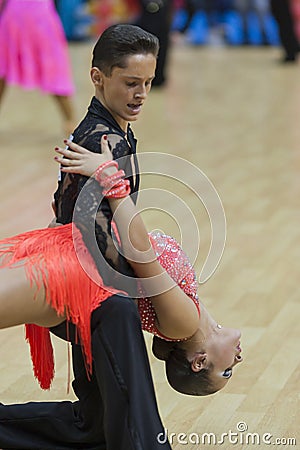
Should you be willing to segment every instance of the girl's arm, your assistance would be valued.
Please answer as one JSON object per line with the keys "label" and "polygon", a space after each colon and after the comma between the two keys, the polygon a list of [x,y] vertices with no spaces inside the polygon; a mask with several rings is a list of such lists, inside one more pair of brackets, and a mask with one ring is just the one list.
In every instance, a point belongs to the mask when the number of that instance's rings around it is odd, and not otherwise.
{"label": "girl's arm", "polygon": [[[122,199],[108,198],[114,216],[114,220],[117,225],[124,255],[139,278],[143,279],[142,284],[147,296],[151,297],[151,301],[155,310],[157,318],[157,327],[162,334],[171,338],[178,339],[191,336],[198,327],[199,319],[198,312],[194,303],[180,288],[172,279],[158,261],[151,245],[145,225],[137,209],[129,196]],[[71,173],[79,173],[86,176],[92,176],[100,165],[113,159],[107,141],[104,136],[101,141],[102,154],[93,153],[69,141],[67,143],[71,150],[56,148],[57,153],[61,155],[54,159],[62,165],[61,171]],[[102,172],[102,176],[110,176],[118,170],[114,167],[107,167]]]}

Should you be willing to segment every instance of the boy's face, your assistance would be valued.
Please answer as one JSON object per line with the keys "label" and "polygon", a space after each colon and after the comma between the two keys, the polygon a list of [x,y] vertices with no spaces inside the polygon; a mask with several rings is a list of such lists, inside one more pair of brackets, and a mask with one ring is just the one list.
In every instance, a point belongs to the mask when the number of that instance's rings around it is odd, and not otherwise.
{"label": "boy's face", "polygon": [[151,83],[155,75],[156,61],[155,55],[150,54],[140,54],[127,56],[127,63],[126,68],[113,67],[110,77],[107,76],[97,68],[92,68],[91,75],[96,90],[95,95],[112,115],[124,131],[126,131],[128,123],[137,120],[143,105],[151,88]]}

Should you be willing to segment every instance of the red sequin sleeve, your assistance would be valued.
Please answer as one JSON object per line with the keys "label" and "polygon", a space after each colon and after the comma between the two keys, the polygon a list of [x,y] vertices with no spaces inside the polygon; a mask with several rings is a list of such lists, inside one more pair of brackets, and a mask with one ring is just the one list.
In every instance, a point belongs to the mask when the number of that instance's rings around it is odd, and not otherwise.
{"label": "red sequin sleeve", "polygon": [[[188,257],[174,238],[160,233],[154,233],[149,235],[152,246],[156,254],[158,260],[161,265],[168,273],[171,277],[195,304],[200,316],[200,310],[199,301],[197,293],[198,288],[198,284],[195,272]],[[140,298],[138,302],[138,307],[143,330],[147,331],[157,336],[170,341],[175,340],[162,335],[156,327],[156,317],[155,310],[149,298]]]}

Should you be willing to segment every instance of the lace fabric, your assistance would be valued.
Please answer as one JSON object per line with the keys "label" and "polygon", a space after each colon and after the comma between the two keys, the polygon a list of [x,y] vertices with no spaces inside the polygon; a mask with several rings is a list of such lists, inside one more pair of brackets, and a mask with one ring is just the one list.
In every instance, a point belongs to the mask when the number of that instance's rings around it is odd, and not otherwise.
{"label": "lace fabric", "polygon": [[[133,270],[124,258],[119,252],[114,239],[111,226],[112,216],[108,201],[102,198],[102,189],[96,181],[81,175],[61,173],[61,179],[54,195],[57,217],[57,221],[63,224],[69,223],[73,221],[81,232],[84,241],[93,258],[105,284],[120,287],[118,273],[128,276],[128,282],[132,291],[132,283],[135,283]],[[93,152],[101,152],[100,142],[103,134],[107,134],[114,159],[121,158],[119,167],[125,171],[126,178],[130,180],[131,193],[135,194],[133,200],[135,201],[139,185],[138,166],[136,155],[136,141],[130,126],[126,135],[114,119],[98,100],[94,96],[86,115],[73,134],[73,141]],[[121,289],[127,291],[123,283]]]}

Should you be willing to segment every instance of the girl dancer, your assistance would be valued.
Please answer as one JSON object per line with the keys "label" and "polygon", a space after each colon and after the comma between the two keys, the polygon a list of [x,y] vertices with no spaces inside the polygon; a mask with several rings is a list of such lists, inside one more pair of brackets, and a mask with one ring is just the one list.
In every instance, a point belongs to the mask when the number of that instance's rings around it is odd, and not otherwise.
{"label": "girl dancer", "polygon": [[26,90],[39,89],[43,92],[51,95],[57,103],[61,112],[64,123],[64,131],[68,136],[74,127],[74,114],[72,100],[74,89],[67,43],[62,25],[54,4],[53,0],[4,0],[3,8],[0,17],[0,103],[7,85],[17,85]]}
{"label": "girl dancer", "polygon": [[[223,388],[231,376],[233,367],[241,361],[240,334],[239,330],[221,327],[198,300],[196,277],[187,257],[174,239],[163,235],[148,235],[142,220],[129,196],[130,188],[123,171],[119,171],[109,149],[106,135],[101,140],[102,154],[95,154],[69,141],[66,142],[72,150],[57,148],[59,155],[56,160],[63,165],[62,171],[68,173],[80,173],[86,176],[93,176],[90,183],[99,187],[99,195],[108,199],[113,212],[118,211],[115,217],[122,251],[140,281],[139,287],[144,296],[138,302],[143,328],[154,334],[153,351],[158,358],[166,361],[167,378],[172,387],[182,393],[193,395],[207,395]],[[5,258],[2,267],[13,267],[24,280],[27,291],[18,296],[2,297],[0,301],[0,323],[2,328],[28,322],[35,325],[27,325],[27,336],[31,345],[36,375],[44,387],[49,387],[52,376],[52,358],[47,329],[43,328],[58,324],[66,318],[77,326],[87,365],[87,369],[91,371],[90,335],[89,324],[92,311],[119,289],[104,285],[75,225],[70,224],[44,230],[38,230],[2,240],[0,254]],[[37,295],[32,294],[33,281],[37,288]],[[7,277],[5,268],[0,271],[0,277]],[[48,347],[40,345],[41,337]]]}

